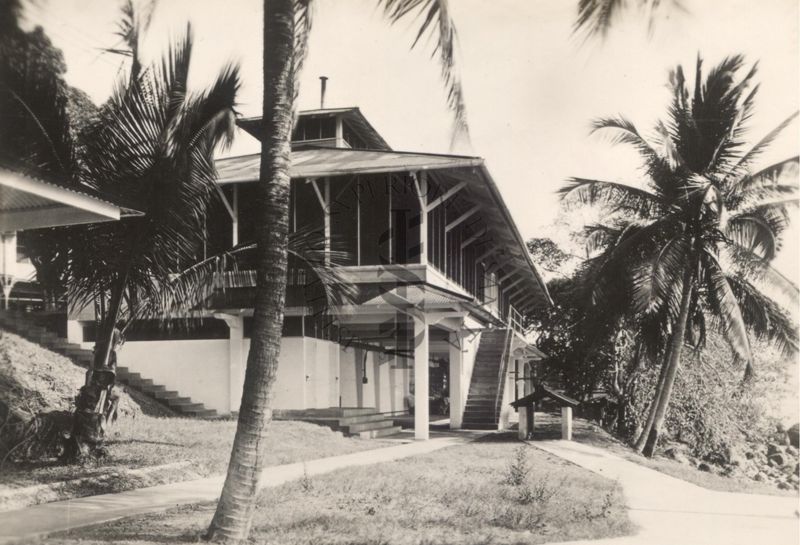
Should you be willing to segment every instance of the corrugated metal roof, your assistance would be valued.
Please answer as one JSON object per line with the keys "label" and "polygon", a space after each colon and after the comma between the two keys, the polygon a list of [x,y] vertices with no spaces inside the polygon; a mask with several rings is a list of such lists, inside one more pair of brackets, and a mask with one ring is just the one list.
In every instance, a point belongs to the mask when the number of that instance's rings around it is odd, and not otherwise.
{"label": "corrugated metal roof", "polygon": [[[476,157],[397,152],[391,151],[361,150],[319,147],[292,151],[290,173],[292,178],[309,178],[350,174],[369,174],[395,172],[414,170],[428,170],[479,166],[483,164],[483,159]],[[257,181],[259,177],[260,154],[218,159],[216,163],[220,184]]]}

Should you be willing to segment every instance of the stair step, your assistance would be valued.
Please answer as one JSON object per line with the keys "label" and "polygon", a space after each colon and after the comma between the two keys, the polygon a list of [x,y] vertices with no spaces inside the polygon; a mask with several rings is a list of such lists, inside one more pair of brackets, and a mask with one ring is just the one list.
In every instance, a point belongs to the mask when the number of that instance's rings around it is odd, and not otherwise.
{"label": "stair step", "polygon": [[356,434],[361,432],[366,431],[381,429],[389,427],[393,427],[394,423],[392,419],[387,419],[389,420],[384,420],[354,424],[350,426],[347,426],[347,434]]}
{"label": "stair step", "polygon": [[392,426],[389,427],[361,432],[358,434],[359,438],[366,439],[370,439],[374,438],[385,437],[397,434],[402,431],[402,426]]}
{"label": "stair step", "polygon": [[176,405],[176,408],[181,412],[186,414],[188,413],[192,413],[206,410],[204,405],[201,403],[190,403],[184,404]]}
{"label": "stair step", "polygon": [[339,419],[338,424],[343,427],[358,424],[369,422],[373,422],[383,420],[387,418],[384,414],[377,413],[375,414],[365,414],[361,415],[351,416],[344,417]]}
{"label": "stair step", "polygon": [[166,391],[166,386],[160,385],[150,384],[152,385],[144,385],[141,389],[146,393],[153,394],[153,397],[155,397],[155,393],[158,392]]}
{"label": "stair step", "polygon": [[165,390],[161,391],[155,391],[153,396],[157,399],[165,401],[165,402],[171,399],[176,399],[180,397],[179,392],[171,390]]}
{"label": "stair step", "polygon": [[185,414],[190,414],[195,417],[202,418],[215,418],[219,416],[216,410],[210,409],[201,409],[203,410],[188,411],[184,411]]}

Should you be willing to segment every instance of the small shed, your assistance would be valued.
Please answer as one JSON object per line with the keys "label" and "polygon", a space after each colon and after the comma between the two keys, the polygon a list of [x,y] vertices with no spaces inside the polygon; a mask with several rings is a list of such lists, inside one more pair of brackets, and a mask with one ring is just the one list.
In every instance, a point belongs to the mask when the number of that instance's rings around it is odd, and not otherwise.
{"label": "small shed", "polygon": [[578,401],[554,390],[543,383],[539,382],[534,385],[534,391],[510,404],[519,413],[519,437],[524,440],[533,438],[534,422],[534,414],[536,403],[540,402],[545,399],[553,400],[561,409],[562,419],[562,439],[571,440],[572,432],[572,410],[579,405]]}

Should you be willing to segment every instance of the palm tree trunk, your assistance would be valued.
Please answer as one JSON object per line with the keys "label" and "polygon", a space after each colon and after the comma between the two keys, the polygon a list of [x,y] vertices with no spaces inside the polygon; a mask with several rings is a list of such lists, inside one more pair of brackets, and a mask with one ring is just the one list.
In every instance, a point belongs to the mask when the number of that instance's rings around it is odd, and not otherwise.
{"label": "palm tree trunk", "polygon": [[[80,388],[76,401],[72,424],[72,432],[61,457],[67,461],[73,461],[102,452],[104,437],[104,421],[107,407],[110,399],[101,397],[101,394],[110,395],[110,388],[99,381],[94,371],[106,367],[112,346],[114,329],[120,310],[128,274],[126,270],[112,287],[109,305],[101,320],[101,326],[96,336],[93,366],[87,371],[84,386]],[[96,405],[102,405],[100,412],[96,411]],[[106,399],[105,405],[100,403],[101,399]]]}
{"label": "palm tree trunk", "polygon": [[268,428],[272,417],[271,402],[280,349],[287,274],[288,217],[290,146],[293,110],[293,84],[292,63],[294,48],[295,0],[264,0],[264,77],[261,162],[258,201],[259,219],[254,222],[260,227],[257,236],[257,280],[251,344],[246,367],[244,386],[237,427],[226,479],[216,512],[206,535],[207,539],[217,542],[237,543],[247,539],[253,517],[260,475],[262,471]]}
{"label": "palm tree trunk", "polygon": [[655,451],[665,419],[670,400],[672,388],[679,369],[691,302],[695,266],[691,265],[687,270],[684,276],[680,311],[677,322],[670,341],[669,354],[665,367],[664,382],[658,397],[652,426],[643,450],[643,454],[648,457],[652,457]]}
{"label": "palm tree trunk", "polygon": [[656,411],[664,386],[667,367],[667,362],[670,358],[670,347],[668,347],[666,352],[665,359],[661,367],[658,380],[656,384],[652,400],[648,411],[648,415],[644,426],[634,444],[634,449],[641,454],[645,446],[647,439],[650,435],[654,423]]}
{"label": "palm tree trunk", "polygon": [[126,270],[112,288],[110,296],[109,305],[107,311],[103,317],[100,328],[97,334],[95,342],[95,351],[93,365],[93,369],[99,369],[107,366],[108,360],[112,347],[114,328],[118,320],[128,276],[128,271]]}

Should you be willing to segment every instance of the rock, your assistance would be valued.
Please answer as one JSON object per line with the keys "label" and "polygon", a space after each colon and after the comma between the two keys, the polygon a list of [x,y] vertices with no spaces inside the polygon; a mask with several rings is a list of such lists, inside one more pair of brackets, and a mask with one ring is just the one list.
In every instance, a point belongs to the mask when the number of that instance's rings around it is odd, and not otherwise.
{"label": "rock", "polygon": [[682,463],[687,463],[691,462],[690,455],[689,457],[688,449],[685,445],[677,444],[673,444],[667,448],[663,451],[663,455],[668,458],[676,461]]}
{"label": "rock", "polygon": [[708,463],[704,462],[700,462],[697,467],[700,471],[709,472],[713,471],[711,467]]}
{"label": "rock", "polygon": [[800,448],[800,423],[796,423],[787,430],[787,434],[789,439],[790,445],[796,448]]}
{"label": "rock", "polygon": [[789,476],[788,481],[791,483],[795,484],[800,483],[800,477],[798,477],[798,475],[793,474]]}
{"label": "rock", "polygon": [[791,485],[785,482],[779,482],[777,486],[779,487],[777,488],[784,490],[788,490],[792,488]]}
{"label": "rock", "polygon": [[785,456],[780,453],[776,453],[769,456],[769,465],[776,467],[782,467],[785,463]]}
{"label": "rock", "polygon": [[751,460],[755,458],[756,454],[752,451],[749,451],[745,452],[745,457],[749,460]]}
{"label": "rock", "polygon": [[766,480],[766,477],[764,473],[759,472],[752,478],[756,481],[762,482]]}
{"label": "rock", "polygon": [[790,445],[786,447],[786,453],[792,456],[798,456],[798,450],[795,446]]}
{"label": "rock", "polygon": [[775,454],[782,454],[786,451],[783,446],[775,443],[769,443],[767,446],[767,456],[768,458]]}
{"label": "rock", "polygon": [[800,475],[800,463],[796,463],[794,469],[794,474],[799,475]]}

